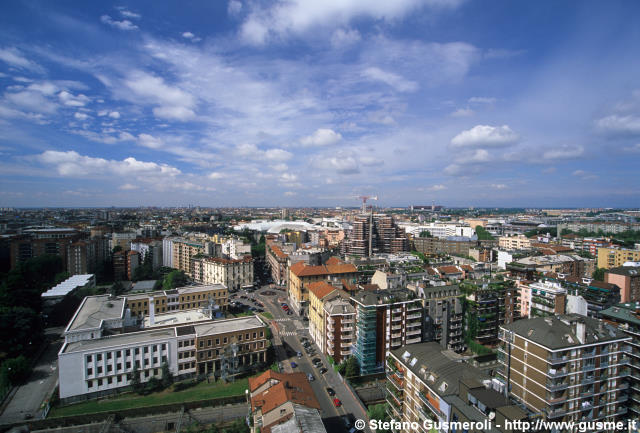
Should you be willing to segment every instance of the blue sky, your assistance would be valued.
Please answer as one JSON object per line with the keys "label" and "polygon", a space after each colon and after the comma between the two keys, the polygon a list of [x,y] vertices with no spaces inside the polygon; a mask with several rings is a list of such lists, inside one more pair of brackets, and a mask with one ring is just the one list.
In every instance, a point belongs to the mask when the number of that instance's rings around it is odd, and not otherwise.
{"label": "blue sky", "polygon": [[637,24],[640,6],[637,1],[603,2],[533,2],[441,0],[349,0],[248,2],[232,1],[131,2],[30,1],[5,3],[0,21],[0,206],[170,206],[192,204],[207,206],[358,206],[357,194],[379,195],[379,205],[442,204],[448,206],[609,206],[636,207],[640,205],[640,28]]}

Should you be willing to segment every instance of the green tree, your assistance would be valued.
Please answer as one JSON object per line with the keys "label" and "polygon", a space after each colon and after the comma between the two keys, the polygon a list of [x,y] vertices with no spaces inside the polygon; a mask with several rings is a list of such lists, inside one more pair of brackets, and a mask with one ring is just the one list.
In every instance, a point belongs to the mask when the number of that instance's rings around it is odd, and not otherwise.
{"label": "green tree", "polygon": [[354,356],[350,356],[346,361],[345,374],[346,377],[351,377],[358,376],[360,373],[360,368],[357,360]]}
{"label": "green tree", "polygon": [[[369,406],[367,411],[367,415],[370,420],[376,419],[380,422],[386,422],[390,420],[389,416],[386,409],[386,403],[383,403],[375,405]],[[378,433],[389,433],[389,430],[379,429],[375,431]]]}
{"label": "green tree", "polygon": [[596,268],[592,275],[593,279],[597,280],[598,281],[604,281],[604,276],[606,269],[602,268]]}
{"label": "green tree", "polygon": [[425,230],[420,232],[419,237],[428,238],[433,238],[433,235],[427,230]]}
{"label": "green tree", "polygon": [[162,362],[162,386],[163,388],[167,388],[173,383],[174,379],[172,374],[169,368],[167,361]]}
{"label": "green tree", "polygon": [[479,225],[478,224],[475,228],[476,233],[478,237],[478,240],[494,240],[494,238],[483,226]]}
{"label": "green tree", "polygon": [[125,288],[122,282],[118,280],[111,286],[110,290],[110,294],[113,296],[118,296],[124,293],[125,289]]}
{"label": "green tree", "polygon": [[140,391],[141,388],[140,373],[137,363],[135,363],[134,366],[132,373],[130,373],[130,385],[133,391],[136,392]]}
{"label": "green tree", "polygon": [[0,376],[2,376],[2,382],[7,383],[7,382],[14,386],[22,384],[26,382],[30,375],[32,370],[29,360],[25,356],[21,355],[17,357],[5,360],[0,370]]}
{"label": "green tree", "polygon": [[112,254],[116,254],[115,253],[123,250],[122,246],[118,245],[117,245],[111,250]]}
{"label": "green tree", "polygon": [[3,343],[3,350],[9,358],[16,357],[22,354],[27,354],[32,352],[44,340],[44,325],[41,316],[32,309],[24,307],[0,307],[0,339]]}
{"label": "green tree", "polygon": [[184,271],[180,270],[174,270],[165,276],[163,284],[163,290],[170,290],[187,285],[188,279]]}

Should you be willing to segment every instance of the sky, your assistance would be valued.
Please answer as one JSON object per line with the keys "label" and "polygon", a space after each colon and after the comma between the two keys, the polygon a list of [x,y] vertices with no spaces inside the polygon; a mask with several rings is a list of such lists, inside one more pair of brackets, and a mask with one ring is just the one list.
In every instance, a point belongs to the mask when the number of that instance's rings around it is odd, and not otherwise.
{"label": "sky", "polygon": [[640,25],[640,2],[452,0],[195,1],[88,2],[62,1],[4,2],[0,16],[0,207],[81,206],[358,206],[360,195],[378,196],[378,206],[416,205],[530,207],[640,207]]}

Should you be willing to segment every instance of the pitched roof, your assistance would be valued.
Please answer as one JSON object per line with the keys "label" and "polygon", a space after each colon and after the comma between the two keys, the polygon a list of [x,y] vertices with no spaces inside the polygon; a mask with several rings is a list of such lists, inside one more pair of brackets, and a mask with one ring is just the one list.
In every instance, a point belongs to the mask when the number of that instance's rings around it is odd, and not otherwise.
{"label": "pitched roof", "polygon": [[272,252],[279,258],[281,258],[285,259],[289,256],[283,252],[280,248],[279,246],[272,244],[270,246]]}
{"label": "pitched roof", "polygon": [[289,401],[309,407],[319,409],[321,408],[307,378],[306,374],[301,372],[291,373],[280,373],[269,370],[255,378],[249,378],[249,385],[251,393],[270,380],[274,380],[278,382],[259,394],[251,397],[251,404],[253,409],[261,408],[263,415]]}
{"label": "pitched roof", "polygon": [[328,265],[344,264],[343,263],[341,259],[335,256],[334,255],[327,260],[325,264]]}
{"label": "pitched roof", "polygon": [[308,290],[316,296],[320,300],[331,293],[337,289],[327,282],[325,281],[318,281],[320,282],[315,282],[308,285]]}
{"label": "pitched roof", "polygon": [[357,268],[352,264],[343,264],[327,265],[311,266],[307,265],[303,262],[298,262],[290,267],[290,271],[294,274],[299,277],[309,276],[328,275],[351,273],[357,272]]}

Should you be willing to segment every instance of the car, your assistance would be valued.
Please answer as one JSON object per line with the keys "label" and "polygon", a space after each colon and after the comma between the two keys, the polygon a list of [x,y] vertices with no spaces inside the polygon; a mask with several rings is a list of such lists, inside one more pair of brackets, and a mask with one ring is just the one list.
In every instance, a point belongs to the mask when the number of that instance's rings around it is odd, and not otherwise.
{"label": "car", "polygon": [[328,371],[327,368],[323,367],[319,370],[321,374],[325,374]]}
{"label": "car", "polygon": [[292,368],[296,368],[298,366],[297,363],[292,361],[290,364]]}
{"label": "car", "polygon": [[289,309],[287,312],[287,315],[292,315],[292,313]]}
{"label": "car", "polygon": [[327,386],[326,391],[329,396],[335,396],[335,392],[332,387],[328,387]]}
{"label": "car", "polygon": [[335,407],[340,407],[342,404],[340,400],[341,399],[335,398],[334,397],[333,402]]}
{"label": "car", "polygon": [[297,353],[297,356],[298,358],[302,358],[302,354],[299,350]]}
{"label": "car", "polygon": [[316,357],[317,358],[313,358],[312,361],[314,364],[317,363],[321,362],[321,359]]}
{"label": "car", "polygon": [[299,340],[301,344],[305,344],[303,343],[307,342],[307,338],[305,337],[300,337]]}
{"label": "car", "polygon": [[315,378],[312,374],[308,374],[308,378],[309,382],[311,382],[315,380]]}

